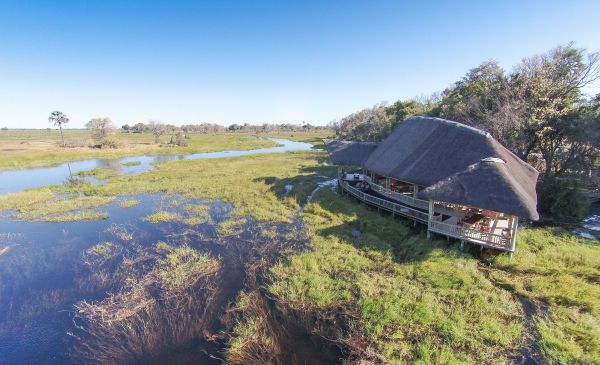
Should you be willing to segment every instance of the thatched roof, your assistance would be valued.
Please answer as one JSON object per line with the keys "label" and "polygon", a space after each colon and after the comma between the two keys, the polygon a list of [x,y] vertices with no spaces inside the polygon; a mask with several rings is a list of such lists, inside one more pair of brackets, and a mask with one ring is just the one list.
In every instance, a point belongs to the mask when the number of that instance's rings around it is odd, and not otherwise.
{"label": "thatched roof", "polygon": [[344,141],[324,139],[323,141],[332,161],[335,165],[352,166],[362,166],[369,156],[377,147],[380,143],[370,142]]}
{"label": "thatched roof", "polygon": [[536,208],[536,196],[528,193],[528,187],[521,184],[525,181],[520,181],[515,178],[504,161],[497,158],[487,158],[469,166],[463,171],[454,174],[427,188],[419,193],[420,198],[472,206],[501,212],[534,220],[540,219]]}
{"label": "thatched roof", "polygon": [[[335,141],[325,142],[334,164],[357,164],[374,173],[418,185],[431,187],[430,196],[446,197],[433,199],[445,201],[452,198],[454,203],[468,205],[513,214],[537,220],[536,206],[537,202],[536,187],[538,172],[503,146],[486,132],[455,122],[437,118],[425,117],[411,117],[400,123],[393,133],[369,154],[368,149],[375,147],[357,147],[366,142],[343,142]],[[449,187],[458,188],[462,182],[467,186],[466,180],[470,190],[449,195]],[[507,193],[511,198],[498,198],[495,191]],[[431,185],[442,184],[436,189]],[[489,161],[497,161],[489,166]],[[482,159],[488,161],[481,164]],[[452,181],[445,181],[452,177]]]}

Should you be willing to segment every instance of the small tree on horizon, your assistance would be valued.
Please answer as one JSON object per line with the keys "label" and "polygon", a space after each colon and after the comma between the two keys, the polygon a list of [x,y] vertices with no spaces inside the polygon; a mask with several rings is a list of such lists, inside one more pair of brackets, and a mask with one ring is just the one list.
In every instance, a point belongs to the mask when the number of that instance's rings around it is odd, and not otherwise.
{"label": "small tree on horizon", "polygon": [[114,124],[110,118],[92,118],[85,126],[92,131],[92,137],[96,143],[100,143],[103,141],[114,132],[116,128]]}
{"label": "small tree on horizon", "polygon": [[148,127],[152,134],[154,135],[155,139],[155,143],[160,143],[160,137],[165,134],[166,134],[167,130],[166,126],[160,121],[152,120],[148,122]]}
{"label": "small tree on horizon", "polygon": [[61,136],[62,144],[63,149],[65,147],[64,138],[62,130],[63,125],[68,123],[69,119],[65,114],[60,111],[55,111],[51,112],[49,119],[48,117],[49,122],[56,126],[59,126]]}

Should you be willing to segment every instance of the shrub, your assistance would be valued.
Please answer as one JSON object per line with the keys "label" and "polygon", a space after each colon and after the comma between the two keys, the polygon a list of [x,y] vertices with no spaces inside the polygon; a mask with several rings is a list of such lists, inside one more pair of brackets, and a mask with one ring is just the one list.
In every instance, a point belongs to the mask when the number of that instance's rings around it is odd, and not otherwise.
{"label": "shrub", "polygon": [[87,147],[88,141],[81,139],[71,139],[69,140],[65,140],[64,145],[65,148],[78,148]]}
{"label": "shrub", "polygon": [[121,146],[121,142],[115,139],[111,138],[105,138],[97,143],[94,147],[104,149],[108,148],[112,148],[115,149],[120,147]]}
{"label": "shrub", "polygon": [[575,182],[555,178],[542,182],[539,188],[539,200],[538,205],[541,213],[548,218],[555,220],[571,222],[577,221],[584,217],[589,207],[589,203],[578,188]]}

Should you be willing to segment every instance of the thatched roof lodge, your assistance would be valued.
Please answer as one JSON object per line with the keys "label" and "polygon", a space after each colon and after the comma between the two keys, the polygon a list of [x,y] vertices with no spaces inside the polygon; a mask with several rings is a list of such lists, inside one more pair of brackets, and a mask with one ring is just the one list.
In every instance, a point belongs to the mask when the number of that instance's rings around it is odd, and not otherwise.
{"label": "thatched roof lodge", "polygon": [[[402,122],[387,139],[380,143],[326,140],[325,145],[333,163],[340,167],[340,185],[344,191],[366,202],[422,223],[427,223],[429,231],[477,244],[507,251],[514,251],[519,217],[532,220],[538,220],[536,188],[538,172],[503,146],[486,132],[456,122],[430,117],[411,117]],[[358,173],[346,174],[345,172],[357,167],[362,170]]]}

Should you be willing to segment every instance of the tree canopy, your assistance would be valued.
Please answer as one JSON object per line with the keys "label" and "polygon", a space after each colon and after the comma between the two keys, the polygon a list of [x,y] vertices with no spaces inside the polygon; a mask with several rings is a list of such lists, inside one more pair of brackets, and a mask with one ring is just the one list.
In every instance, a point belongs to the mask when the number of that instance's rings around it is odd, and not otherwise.
{"label": "tree canopy", "polygon": [[380,141],[389,135],[396,125],[411,115],[424,115],[440,117],[460,122],[487,131],[519,157],[535,166],[540,172],[541,181],[557,187],[556,179],[588,175],[595,166],[600,146],[600,95],[593,98],[586,97],[582,89],[600,79],[600,55],[576,48],[572,43],[565,46],[559,46],[546,53],[525,58],[510,71],[506,71],[495,61],[489,60],[468,71],[465,76],[443,91],[439,96],[419,100],[397,101],[389,107],[382,103],[349,115],[334,124],[338,137],[344,139]]}

